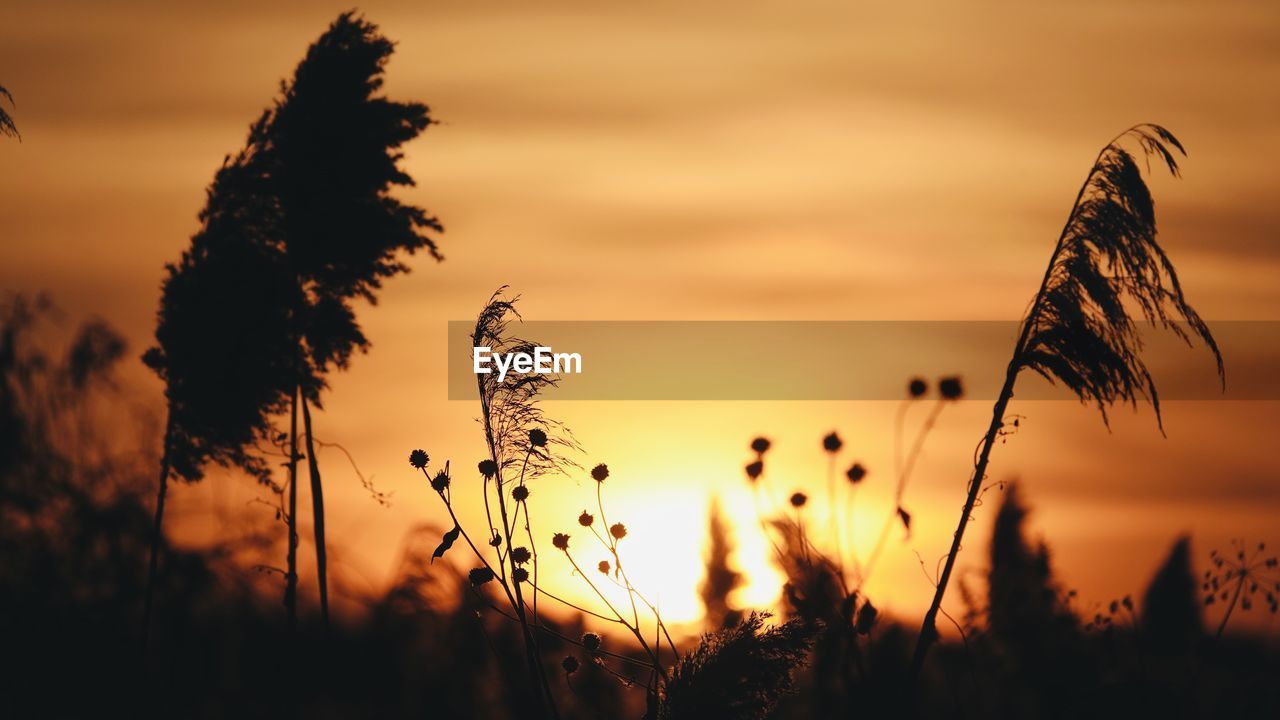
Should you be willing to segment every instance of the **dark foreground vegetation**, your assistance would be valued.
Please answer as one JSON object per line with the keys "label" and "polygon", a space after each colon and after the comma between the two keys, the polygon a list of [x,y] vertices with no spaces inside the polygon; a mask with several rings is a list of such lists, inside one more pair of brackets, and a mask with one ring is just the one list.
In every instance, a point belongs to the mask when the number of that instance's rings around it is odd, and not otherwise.
{"label": "dark foreground vegetation", "polygon": [[[249,545],[283,555],[284,534],[274,526],[198,553],[163,546],[151,644],[144,656],[139,639],[158,457],[145,452],[157,424],[133,404],[112,370],[127,350],[109,326],[94,321],[76,329],[62,351],[44,350],[34,339],[45,311],[38,302],[8,302],[0,331],[0,677],[5,678],[0,710],[5,717],[85,717],[122,710],[162,717],[538,717],[520,626],[492,610],[498,593],[474,588],[465,571],[448,562],[430,562],[442,529],[426,528],[407,542],[398,581],[358,619],[332,622],[326,632],[315,607],[305,607],[297,632],[289,632],[279,594],[255,591],[256,574],[233,559]],[[904,694],[915,630],[846,602],[835,570],[812,549],[780,545],[779,561],[788,575],[786,618],[753,618],[731,604],[734,573],[724,552],[732,544],[722,528],[714,532],[703,595],[709,611],[737,630],[713,640],[664,692],[675,698],[668,717],[754,717],[751,702],[737,715],[707,711],[708,703],[729,703],[750,696],[754,683],[788,689],[784,675],[795,665],[794,685],[780,695],[774,717],[1227,717],[1275,717],[1279,706],[1280,653],[1265,641],[1202,622],[1206,595],[1240,613],[1274,611],[1275,562],[1254,543],[1213,556],[1180,539],[1148,583],[1135,577],[1134,594],[1111,600],[1078,598],[1053,578],[1047,548],[1027,543],[1022,532],[1024,504],[1013,486],[1004,490],[984,581],[961,584],[967,612],[951,619],[966,633],[962,642],[945,632],[914,695]],[[647,711],[643,677],[631,688],[607,669],[645,660],[642,650],[622,633],[604,633],[607,664],[582,647],[583,622],[543,616],[539,646],[559,715],[568,718],[642,717]],[[771,647],[759,640],[770,622],[797,621]],[[780,663],[761,676],[761,647]],[[695,651],[695,643],[677,639],[681,655]],[[707,674],[698,688],[697,665]]]}

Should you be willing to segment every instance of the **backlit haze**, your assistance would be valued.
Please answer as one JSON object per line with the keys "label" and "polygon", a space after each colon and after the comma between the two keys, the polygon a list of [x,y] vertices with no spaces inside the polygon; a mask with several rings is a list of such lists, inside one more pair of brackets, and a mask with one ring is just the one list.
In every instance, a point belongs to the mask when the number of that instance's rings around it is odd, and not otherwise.
{"label": "backlit haze", "polygon": [[[367,2],[359,8],[399,45],[386,71],[389,96],[428,102],[438,123],[407,148],[404,165],[419,184],[398,194],[443,220],[442,265],[420,256],[359,317],[374,348],[334,381],[316,422],[319,438],[344,445],[379,490],[393,493],[389,509],[374,503],[337,449],[322,450],[336,600],[349,613],[392,580],[408,530],[448,522],[435,495],[406,460],[415,447],[452,463],[464,518],[480,521],[474,464],[484,456],[475,403],[446,400],[446,321],[471,319],[499,284],[522,294],[521,313],[537,320],[1017,319],[1034,293],[1071,202],[1098,148],[1134,122],[1153,121],[1171,128],[1189,149],[1182,180],[1152,180],[1163,244],[1178,266],[1187,295],[1206,319],[1280,319],[1280,173],[1280,11],[1274,3],[867,4],[863,3],[503,3]],[[51,293],[70,319],[99,314],[124,331],[137,355],[149,345],[164,263],[178,258],[196,227],[206,185],[309,45],[347,4],[113,3],[21,3],[0,10],[0,82],[13,93],[22,142],[0,141],[0,288]],[[1031,529],[1051,545],[1059,578],[1088,604],[1140,592],[1178,533],[1192,532],[1198,562],[1233,537],[1274,542],[1280,500],[1277,403],[1170,402],[1162,439],[1150,410],[1117,410],[1110,433],[1095,412],[1078,404],[1014,402],[1021,430],[994,454],[991,480],[1019,480],[1033,509]],[[708,503],[717,495],[735,527],[736,563],[751,579],[735,598],[740,605],[772,606],[779,592],[742,470],[752,436],[772,438],[768,479],[780,504],[793,489],[807,490],[818,529],[825,517],[823,434],[836,429],[846,441],[838,471],[857,459],[871,471],[852,501],[854,544],[864,554],[892,508],[892,402],[561,402],[545,409],[572,428],[585,451],[578,464],[609,463],[605,510],[631,530],[622,547],[636,581],[674,622],[696,621]],[[905,544],[897,533],[867,591],[879,606],[917,621],[933,590],[927,576],[948,545],[990,401],[973,401],[944,411],[906,496],[915,532]],[[201,485],[175,489],[171,531],[186,544],[208,542],[223,528],[212,509],[271,520],[251,480],[215,473]],[[577,513],[594,506],[594,484],[585,470],[536,484],[530,502],[539,543],[566,529],[587,565],[603,558],[577,529]],[[990,493],[972,525],[960,567],[981,568],[996,498]],[[584,589],[560,558],[548,557],[541,569],[548,588],[585,602]],[[162,387],[134,360],[128,377],[160,413]],[[901,378],[947,373],[946,357],[907,358]],[[309,509],[302,513],[302,587],[312,592]],[[468,568],[461,543],[448,556]],[[304,481],[298,506],[310,508]]]}

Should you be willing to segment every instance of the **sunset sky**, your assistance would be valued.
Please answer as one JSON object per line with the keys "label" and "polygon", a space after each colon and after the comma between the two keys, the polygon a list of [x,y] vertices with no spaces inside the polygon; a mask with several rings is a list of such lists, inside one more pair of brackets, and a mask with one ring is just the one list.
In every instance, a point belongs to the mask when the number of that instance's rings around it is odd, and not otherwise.
{"label": "sunset sky", "polygon": [[[438,123],[407,148],[404,166],[419,183],[398,196],[429,209],[444,222],[443,264],[418,256],[359,317],[374,348],[331,384],[316,434],[346,447],[380,490],[394,492],[389,509],[375,503],[335,449],[322,452],[334,570],[353,595],[386,589],[410,528],[446,522],[438,500],[405,458],[417,446],[468,470],[484,455],[475,402],[447,401],[446,322],[471,319],[499,284],[523,295],[521,311],[535,320],[1016,320],[1031,298],[1080,182],[1101,145],[1130,125],[1151,120],[1172,129],[1188,148],[1183,180],[1153,177],[1162,243],[1177,264],[1189,299],[1210,320],[1280,320],[1280,172],[1280,8],[1273,2],[1073,4],[805,2],[545,3],[367,2],[359,9],[399,45],[386,71],[388,96],[428,103]],[[164,263],[178,258],[195,230],[207,182],[314,40],[346,3],[210,3],[22,3],[0,10],[0,84],[11,90],[21,142],[0,141],[0,289],[51,293],[70,319],[98,314],[120,328],[138,355],[151,340]],[[1141,591],[1177,534],[1191,532],[1198,561],[1233,537],[1277,542],[1280,403],[1186,402],[1167,406],[1163,439],[1149,410],[1117,411],[1110,433],[1093,410],[1071,403],[1013,403],[1022,427],[993,457],[992,480],[1019,480],[1033,509],[1032,529],[1050,543],[1060,579],[1090,604]],[[770,605],[778,593],[741,469],[755,434],[774,439],[769,478],[780,502],[795,488],[820,496],[826,480],[820,437],[834,428],[847,440],[840,468],[857,459],[871,469],[852,506],[856,541],[863,553],[891,507],[894,402],[594,402],[551,403],[546,411],[571,427],[585,450],[580,465],[610,464],[605,509],[628,525],[637,585],[651,588],[673,620],[695,620],[708,502],[717,495],[735,523],[739,563],[752,577],[739,602]],[[916,621],[933,591],[923,572],[945,553],[990,404],[974,400],[944,411],[907,494],[916,533],[891,547],[867,592],[882,606]],[[268,516],[250,480],[216,473],[201,485],[176,490],[171,532],[193,545],[215,536],[211,508]],[[534,487],[533,518],[542,535],[576,526],[577,513],[594,501],[594,483],[581,472]],[[988,495],[962,556],[961,566],[981,567],[994,504]],[[161,385],[133,359],[126,374],[144,401],[162,412]],[[574,594],[577,583],[559,560],[543,564],[551,586]],[[903,365],[901,378],[949,371],[944,357]],[[311,590],[309,520],[304,522],[303,586]]]}

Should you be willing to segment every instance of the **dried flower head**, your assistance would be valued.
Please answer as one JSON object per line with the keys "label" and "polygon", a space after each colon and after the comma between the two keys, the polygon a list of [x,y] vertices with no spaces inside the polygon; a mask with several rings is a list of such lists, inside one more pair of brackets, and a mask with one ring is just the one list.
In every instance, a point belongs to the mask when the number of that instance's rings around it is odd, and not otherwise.
{"label": "dried flower head", "polygon": [[910,380],[908,384],[908,393],[911,398],[915,399],[924,396],[928,390],[928,383],[923,379],[918,377]]}
{"label": "dried flower head", "polygon": [[555,533],[552,540],[553,546],[558,549],[567,551],[569,540],[569,535],[564,533]]}
{"label": "dried flower head", "polygon": [[852,483],[859,483],[867,476],[867,470],[861,463],[854,463],[846,472],[846,478]]}
{"label": "dried flower head", "polygon": [[1222,553],[1216,550],[1211,552],[1212,569],[1205,572],[1202,585],[1205,606],[1217,601],[1238,603],[1242,610],[1250,611],[1256,598],[1262,600],[1271,614],[1280,613],[1280,573],[1275,572],[1280,565],[1280,559],[1274,556],[1264,557],[1266,546],[1263,542],[1249,548],[1242,540],[1234,540],[1232,544],[1234,552]]}
{"label": "dried flower head", "polygon": [[771,446],[771,441],[764,437],[757,437],[750,443],[751,450],[758,454],[763,454],[769,450]]}
{"label": "dried flower head", "polygon": [[535,428],[530,430],[528,435],[529,439],[529,444],[533,447],[546,447],[548,441],[548,437],[545,431],[539,428]]}
{"label": "dried flower head", "polygon": [[527,486],[523,485],[518,485],[512,489],[512,496],[515,501],[520,502],[526,501],[530,493]]}
{"label": "dried flower head", "polygon": [[791,505],[796,508],[802,508],[807,502],[807,495],[801,492],[796,492],[791,495],[789,500]]}
{"label": "dried flower head", "polygon": [[943,399],[950,400],[959,400],[963,395],[963,389],[961,379],[958,375],[940,378],[938,384],[939,392]]}
{"label": "dried flower head", "polygon": [[764,466],[762,461],[758,460],[746,465],[745,470],[747,476],[751,481],[755,481],[762,475]]}
{"label": "dried flower head", "polygon": [[501,546],[503,542],[501,535],[495,531],[493,535],[490,539],[488,543],[491,547],[497,548]]}
{"label": "dried flower head", "polygon": [[431,487],[436,491],[442,493],[450,486],[450,478],[442,469],[430,480]]}
{"label": "dried flower head", "polygon": [[584,527],[591,527],[594,522],[594,516],[584,510],[581,514],[578,519],[579,524]]}
{"label": "dried flower head", "polygon": [[587,632],[582,636],[581,641],[584,648],[590,652],[594,652],[600,649],[602,645],[602,638],[600,635],[593,632]]}
{"label": "dried flower head", "polygon": [[579,660],[570,654],[569,656],[565,656],[561,663],[562,667],[567,674],[573,674],[579,669],[580,665]]}
{"label": "dried flower head", "polygon": [[511,550],[511,559],[518,564],[526,564],[531,558],[531,553],[528,548],[521,546]]}
{"label": "dried flower head", "polygon": [[595,466],[591,471],[592,478],[598,482],[602,482],[609,477],[609,471],[608,466],[602,463]]}
{"label": "dried flower head", "polygon": [[529,574],[527,569],[523,567],[516,567],[512,573],[512,579],[517,583],[522,583],[527,582],[529,578]]}
{"label": "dried flower head", "polygon": [[823,438],[823,447],[826,452],[830,453],[834,453],[839,451],[843,445],[843,442],[836,432],[833,431]]}
{"label": "dried flower head", "polygon": [[612,537],[619,540],[624,538],[627,534],[627,530],[624,524],[619,522],[610,526],[609,530]]}
{"label": "dried flower head", "polygon": [[602,573],[607,575],[611,570],[611,566],[608,560],[603,560],[598,563],[597,567],[598,571]]}
{"label": "dried flower head", "polygon": [[497,465],[492,459],[487,459],[478,463],[478,471],[486,478],[491,478],[495,476],[497,472]]}
{"label": "dried flower head", "polygon": [[414,449],[409,456],[409,463],[415,468],[420,470],[425,468],[429,461],[429,457],[426,452],[420,449]]}
{"label": "dried flower head", "polygon": [[494,576],[493,572],[487,567],[479,567],[470,570],[468,574],[469,580],[472,586],[478,587],[493,580]]}

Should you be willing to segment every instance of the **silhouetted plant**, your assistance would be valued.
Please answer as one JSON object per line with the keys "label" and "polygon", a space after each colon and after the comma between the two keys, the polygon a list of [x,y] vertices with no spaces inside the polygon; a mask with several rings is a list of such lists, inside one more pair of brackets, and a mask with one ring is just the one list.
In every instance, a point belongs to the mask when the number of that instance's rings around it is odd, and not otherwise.
{"label": "silhouetted plant", "polygon": [[[20,140],[20,135],[12,118],[4,108],[0,104],[0,135],[19,138]],[[0,95],[7,99],[11,105],[14,104],[12,96],[4,86],[0,86]]]}
{"label": "silhouetted plant", "polygon": [[818,627],[798,620],[766,628],[763,623],[770,615],[753,611],[737,625],[703,637],[697,648],[681,659],[674,669],[665,691],[657,716],[661,720],[700,720],[704,718],[721,718],[727,720],[747,720],[765,718],[771,713],[779,698],[794,688],[794,670],[803,664]]}
{"label": "silhouetted plant", "polygon": [[291,320],[300,349],[296,383],[300,397],[311,480],[318,579],[322,618],[328,618],[327,570],[323,494],[310,410],[318,406],[328,372],[346,368],[355,350],[367,351],[369,344],[356,319],[352,301],[361,298],[373,304],[384,279],[409,271],[400,255],[424,249],[437,260],[442,259],[429,232],[442,232],[442,225],[421,208],[402,203],[388,194],[393,186],[413,186],[413,180],[399,165],[402,145],[416,137],[432,123],[426,104],[394,102],[379,94],[385,65],[394,49],[393,43],[378,32],[377,26],[349,12],[340,15],[308,51],[276,103],[264,118],[262,161],[270,179],[266,191],[275,202],[276,232],[271,239],[283,253],[302,302]]}
{"label": "silhouetted plant", "polygon": [[[1145,157],[1163,161],[1173,176],[1179,173],[1174,152],[1184,152],[1180,142],[1163,127],[1151,124],[1134,126],[1112,140],[1100,152],[1082,186],[1052,254],[1041,285],[1023,322],[989,426],[979,447],[964,506],[931,603],[922,624],[911,666],[912,679],[918,677],[929,649],[937,639],[936,621],[961,545],[963,536],[983,485],[992,447],[1005,431],[1006,412],[1019,372],[1028,368],[1071,389],[1082,402],[1093,402],[1107,421],[1107,407],[1116,402],[1150,401],[1161,423],[1158,393],[1141,355],[1140,323],[1165,328],[1190,344],[1197,338],[1210,348],[1217,361],[1219,376],[1223,373],[1222,358],[1208,328],[1185,299],[1172,262],[1157,243],[1153,202],[1136,160],[1120,143],[1127,138],[1135,140]],[[1132,317],[1130,308],[1135,308],[1140,318]]]}
{"label": "silhouetted plant", "polygon": [[[179,262],[167,265],[155,334],[156,344],[142,360],[165,382],[167,413],[161,459],[143,626],[144,644],[148,628],[168,482],[171,476],[190,483],[202,479],[207,463],[238,467],[279,493],[282,488],[271,481],[271,470],[263,444],[274,445],[278,436],[271,419],[288,407],[297,359],[290,318],[301,303],[282,255],[268,241],[273,229],[271,203],[261,191],[263,179],[256,154],[261,125],[254,126],[246,149],[224,162],[209,189],[200,227]],[[295,605],[290,598],[286,603],[292,619]],[[291,489],[294,462],[289,461]],[[293,509],[281,510],[292,517]]]}
{"label": "silhouetted plant", "polygon": [[1205,571],[1201,587],[1206,607],[1220,601],[1227,605],[1215,634],[1216,641],[1220,641],[1234,610],[1238,607],[1247,612],[1252,610],[1254,602],[1259,599],[1265,602],[1269,613],[1275,616],[1280,608],[1280,569],[1280,560],[1275,556],[1265,556],[1266,546],[1264,542],[1247,548],[1244,540],[1233,540],[1230,552],[1211,551],[1212,568]]}
{"label": "silhouetted plant", "polygon": [[[538,403],[541,391],[558,383],[556,375],[534,373],[510,375],[500,382],[496,373],[476,374],[481,408],[480,421],[489,455],[477,465],[486,521],[483,545],[489,549],[483,553],[456,515],[452,498],[453,481],[448,461],[433,477],[427,468],[431,460],[424,450],[414,450],[409,457],[410,464],[423,473],[444,503],[454,524],[433,554],[441,558],[461,536],[482,566],[470,572],[471,583],[478,588],[495,581],[506,599],[510,613],[494,608],[520,625],[528,671],[538,701],[546,716],[559,716],[534,630],[539,629],[537,613],[538,553],[527,505],[531,494],[529,481],[574,465],[558,451],[578,448],[567,428],[544,415]],[[472,337],[472,347],[488,347],[495,353],[531,351],[537,345],[510,334],[510,320],[519,320],[516,297],[506,297],[505,286],[494,292],[477,318]],[[567,541],[567,537],[557,534],[552,541],[558,547]],[[524,539],[520,538],[520,514],[524,516]],[[535,589],[530,598],[525,598],[525,586]]]}
{"label": "silhouetted plant", "polygon": [[1203,623],[1197,594],[1195,577],[1191,564],[1190,537],[1184,536],[1176,541],[1167,557],[1149,584],[1143,597],[1141,616],[1141,627],[1145,646],[1155,653],[1170,654],[1190,651],[1203,635]]}
{"label": "silhouetted plant", "polygon": [[[287,507],[281,510],[289,527],[285,601],[291,621],[296,617],[297,485],[298,407],[300,403],[311,483],[321,616],[328,620],[328,587],[323,492],[311,416],[311,406],[319,407],[328,372],[347,368],[352,354],[370,346],[357,321],[352,303],[358,297],[373,303],[383,280],[408,270],[399,255],[422,249],[441,259],[428,231],[442,231],[440,224],[420,208],[401,203],[387,194],[393,186],[412,185],[412,178],[399,168],[400,147],[431,124],[426,105],[394,102],[379,95],[385,63],[395,47],[369,21],[344,12],[310,48],[276,102],[251,128],[246,149],[223,167],[211,190],[202,233],[210,238],[203,249],[194,238],[192,256],[169,274],[178,294],[183,283],[204,285],[204,297],[191,291],[190,310],[170,310],[168,282],[157,337],[160,351],[147,362],[168,382],[178,417],[166,442],[166,455],[184,477],[198,476],[198,467],[209,459],[230,461],[265,479],[267,468],[247,449],[250,442],[269,434],[269,417],[289,406]],[[211,405],[227,404],[228,413],[183,409],[185,384],[248,397],[210,398]],[[234,353],[229,373],[213,363]],[[180,272],[197,278],[174,282],[171,277]],[[212,302],[210,296],[227,300],[226,308]]]}

